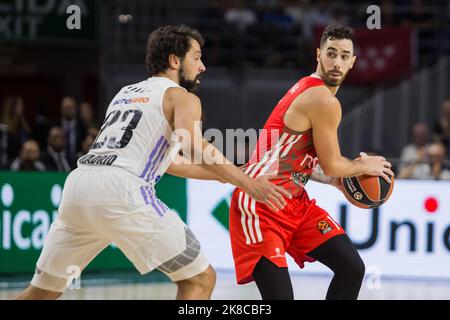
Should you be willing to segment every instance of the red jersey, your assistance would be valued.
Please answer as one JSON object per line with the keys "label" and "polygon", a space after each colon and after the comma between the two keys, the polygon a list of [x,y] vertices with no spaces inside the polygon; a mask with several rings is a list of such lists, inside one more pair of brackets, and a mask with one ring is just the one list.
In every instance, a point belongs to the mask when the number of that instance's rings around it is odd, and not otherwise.
{"label": "red jersey", "polygon": [[324,85],[324,80],[310,76],[303,78],[294,85],[278,103],[269,117],[259,138],[254,152],[250,160],[244,167],[245,172],[253,177],[269,174],[275,174],[273,182],[288,190],[295,198],[286,199],[287,205],[278,212],[273,212],[264,204],[255,201],[244,191],[237,188],[233,193],[230,205],[230,236],[237,281],[240,285],[253,280],[253,272],[256,265],[263,255],[278,267],[287,267],[286,253],[293,257],[297,264],[303,268],[305,262],[315,261],[308,254],[323,243],[336,236],[345,233],[341,226],[330,217],[328,213],[317,205],[314,199],[310,200],[304,188],[318,162],[312,136],[312,129],[302,132],[296,132],[286,127],[283,120],[285,114],[292,102],[305,90],[314,86]]}
{"label": "red jersey", "polygon": [[303,92],[307,89],[315,86],[324,85],[323,79],[308,76],[301,79],[295,84],[288,91],[275,107],[264,126],[259,138],[255,149],[250,160],[242,169],[251,177],[257,177],[265,174],[277,176],[271,182],[281,186],[289,191],[294,197],[302,194],[305,185],[309,179],[318,161],[312,138],[312,129],[302,132],[294,131],[285,126],[283,119],[286,112],[293,101]]}

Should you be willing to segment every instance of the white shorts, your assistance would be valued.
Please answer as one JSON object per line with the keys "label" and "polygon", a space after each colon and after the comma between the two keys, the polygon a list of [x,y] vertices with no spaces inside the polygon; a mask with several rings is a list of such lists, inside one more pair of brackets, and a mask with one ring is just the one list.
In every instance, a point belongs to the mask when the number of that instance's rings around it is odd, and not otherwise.
{"label": "white shorts", "polygon": [[[58,217],[52,224],[37,264],[37,271],[32,281],[32,285],[47,290],[61,292],[70,284],[61,279],[70,279],[75,269],[82,270],[104,249],[113,242],[127,257],[142,275],[156,268],[167,274],[172,281],[178,281],[190,278],[206,270],[210,263],[201,251],[199,242],[187,226],[176,213],[159,200],[142,179],[120,168],[99,167],[81,167],[73,171],[68,177],[64,187]],[[42,275],[46,274],[47,282]]]}

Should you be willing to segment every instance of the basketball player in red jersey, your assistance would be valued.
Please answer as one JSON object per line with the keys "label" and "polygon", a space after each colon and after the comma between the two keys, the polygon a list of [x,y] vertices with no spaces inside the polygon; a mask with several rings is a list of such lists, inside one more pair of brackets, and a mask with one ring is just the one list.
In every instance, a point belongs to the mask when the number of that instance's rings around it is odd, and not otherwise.
{"label": "basketball player in red jersey", "polygon": [[233,193],[230,210],[230,234],[238,284],[255,281],[263,299],[293,299],[293,291],[287,267],[285,253],[291,255],[299,266],[303,267],[305,261],[312,262],[316,260],[330,268],[335,273],[325,298],[330,299],[357,299],[365,270],[364,265],[356,249],[340,225],[312,200],[308,196],[304,188],[309,179],[332,184],[340,188],[338,177],[356,176],[364,174],[380,176],[390,182],[389,176],[393,176],[390,163],[383,157],[365,156],[360,160],[349,160],[341,155],[336,131],[341,119],[341,106],[335,95],[345,77],[355,62],[353,29],[343,26],[328,26],[323,33],[317,53],[318,69],[311,75],[300,79],[278,103],[269,117],[260,136],[255,150],[250,160],[242,169],[253,178],[264,175],[273,175],[272,182],[286,189],[293,195],[293,199],[287,199],[287,206],[275,213],[266,206],[256,202],[244,191],[237,187]]}

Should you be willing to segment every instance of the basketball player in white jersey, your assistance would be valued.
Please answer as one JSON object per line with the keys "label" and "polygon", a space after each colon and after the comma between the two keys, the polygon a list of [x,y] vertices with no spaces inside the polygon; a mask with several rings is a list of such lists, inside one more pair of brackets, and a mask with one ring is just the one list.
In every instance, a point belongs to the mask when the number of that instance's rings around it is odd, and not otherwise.
{"label": "basketball player in white jersey", "polygon": [[[52,225],[37,264],[34,276],[29,287],[15,298],[22,299],[54,299],[60,296],[69,284],[74,267],[82,270],[104,249],[113,242],[119,248],[142,274],[158,269],[166,274],[178,287],[177,299],[209,299],[215,284],[215,273],[200,249],[200,243],[179,216],[156,197],[154,185],[166,171],[177,176],[220,180],[241,187],[256,200],[268,204],[275,212],[286,204],[284,197],[291,198],[288,192],[264,179],[251,179],[228,161],[217,149],[213,160],[208,152],[201,152],[207,147],[211,150],[212,146],[202,139],[198,121],[201,117],[201,105],[199,99],[192,93],[200,83],[199,76],[206,70],[201,60],[202,37],[197,31],[185,26],[166,26],[153,31],[148,39],[146,61],[150,76],[147,80],[122,88],[109,105],[103,125],[88,154],[78,159],[78,168],[68,176],[64,188],[58,216]],[[183,164],[173,159],[179,156],[180,147],[188,158],[200,155],[203,160],[201,164]],[[192,138],[179,140],[172,133],[178,130],[188,132]]]}

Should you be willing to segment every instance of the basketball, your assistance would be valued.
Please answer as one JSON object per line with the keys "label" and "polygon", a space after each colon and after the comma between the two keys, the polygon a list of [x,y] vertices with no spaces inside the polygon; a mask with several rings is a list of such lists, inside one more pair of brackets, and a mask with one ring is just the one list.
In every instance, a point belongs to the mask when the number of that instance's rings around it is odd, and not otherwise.
{"label": "basketball", "polygon": [[342,180],[343,192],[348,201],[357,207],[366,209],[378,207],[388,200],[393,190],[394,182],[394,177],[390,177],[391,181],[390,184],[381,177],[377,176],[362,175],[355,177],[347,177],[340,179]]}

